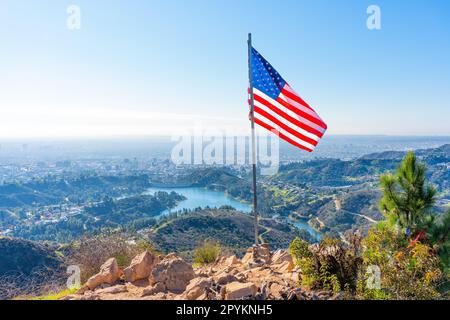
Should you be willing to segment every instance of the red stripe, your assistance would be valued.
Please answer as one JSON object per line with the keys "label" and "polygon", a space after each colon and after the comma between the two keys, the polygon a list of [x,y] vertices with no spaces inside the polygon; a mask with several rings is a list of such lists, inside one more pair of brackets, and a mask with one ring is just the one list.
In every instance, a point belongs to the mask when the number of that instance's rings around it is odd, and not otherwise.
{"label": "red stripe", "polygon": [[312,111],[313,111],[316,116],[317,114],[317,118],[320,122],[321,120],[321,126],[325,128],[323,129],[327,129],[327,125],[323,122],[312,107],[307,103],[298,95],[297,94],[286,89],[284,88],[288,87],[293,91],[291,87],[290,87],[287,83],[283,89],[282,87],[281,94],[285,95],[288,99],[293,100],[298,103],[308,108]]}
{"label": "red stripe", "polygon": [[[292,117],[283,111],[279,108],[271,104],[271,103],[260,96],[256,94],[254,96],[254,100],[255,100],[261,103],[282,117],[286,119],[290,122],[307,131],[319,137],[320,139],[323,135],[323,133],[314,128],[313,128],[302,122]],[[289,109],[297,114],[298,114],[298,108],[295,108],[296,111],[292,110],[293,107],[289,105],[289,107],[285,106]],[[302,115],[301,116],[303,117],[313,122],[313,121]],[[310,117],[312,116],[307,115]]]}
{"label": "red stripe", "polygon": [[306,119],[316,124],[324,129],[327,129],[327,125],[321,120],[301,110],[295,106],[294,106],[278,97],[276,101],[287,108],[293,112]]}
{"label": "red stripe", "polygon": [[256,106],[254,106],[254,112],[255,112],[268,119],[272,122],[276,124],[288,132],[300,139],[306,142],[315,146],[317,145],[317,141],[314,140],[302,134],[288,126],[275,117],[271,115],[271,114]]}
{"label": "red stripe", "polygon": [[314,111],[309,105],[309,104],[304,101],[301,97],[289,91],[284,88],[282,88],[281,93],[287,97],[293,100],[310,109]]}
{"label": "red stripe", "polygon": [[268,125],[262,121],[256,118],[254,118],[254,122],[270,131],[274,133],[279,137],[291,144],[301,149],[305,150],[309,152],[312,152],[313,150],[306,147],[300,144],[299,144],[288,137],[281,133],[277,130],[269,125]]}

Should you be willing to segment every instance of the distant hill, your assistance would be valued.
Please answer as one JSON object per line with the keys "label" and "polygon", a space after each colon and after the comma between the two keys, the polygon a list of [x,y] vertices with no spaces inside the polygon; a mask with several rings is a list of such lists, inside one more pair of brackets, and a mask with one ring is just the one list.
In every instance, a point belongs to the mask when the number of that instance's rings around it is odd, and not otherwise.
{"label": "distant hill", "polygon": [[358,159],[365,160],[386,159],[393,160],[400,160],[405,156],[407,152],[405,151],[385,151],[381,152],[373,153],[365,155],[364,155]]}
{"label": "distant hill", "polygon": [[[433,157],[440,156],[444,158],[450,159],[450,144],[446,144],[436,148],[420,149],[414,151],[417,156],[426,160]],[[383,151],[385,152],[380,152],[368,154],[361,157],[359,159],[371,160],[376,159],[392,159],[401,160],[406,155],[407,151]]]}
{"label": "distant hill", "polygon": [[[272,178],[301,186],[306,184],[316,187],[335,187],[355,185],[372,180],[382,173],[395,170],[407,152],[405,151],[387,151],[383,152],[369,154],[353,160],[327,159],[320,159],[302,162],[296,162],[281,166],[278,174]],[[446,164],[450,164],[450,143],[437,148],[423,149],[415,151],[416,155],[427,165],[429,176],[435,184],[442,186],[441,179],[446,179],[446,175],[440,171],[448,171]],[[435,177],[431,176],[436,172],[440,172]]]}
{"label": "distant hill", "polygon": [[336,159],[320,159],[304,162],[292,163],[281,166],[278,174],[272,178],[301,186],[308,184],[315,187],[323,187],[321,186],[334,187],[345,186],[358,184],[377,174],[390,170],[394,170],[398,163],[389,159],[359,159],[347,161]]}
{"label": "distant hill", "polygon": [[47,177],[44,179],[36,179],[32,181],[24,183],[6,183],[0,185],[0,208],[10,208],[28,206],[58,204],[64,202],[68,199],[74,203],[86,201],[87,199],[94,200],[99,200],[106,195],[113,196],[120,196],[124,193],[140,193],[150,186],[148,175],[121,176],[73,175],[73,176],[63,178],[59,177]]}
{"label": "distant hill", "polygon": [[32,240],[43,240],[56,241],[62,243],[66,243],[71,241],[84,234],[95,233],[101,232],[102,228],[115,228],[122,227],[131,231],[147,227],[155,223],[155,218],[165,210],[173,208],[180,201],[185,200],[185,197],[174,192],[167,193],[161,191],[151,195],[139,195],[118,199],[114,199],[109,197],[105,197],[97,203],[90,206],[85,207],[81,213],[59,221],[56,223],[40,223],[27,226],[17,227],[12,233],[14,236]]}
{"label": "distant hill", "polygon": [[[450,190],[450,144],[446,144],[436,148],[414,150],[417,157],[427,165],[427,178],[429,178],[431,182],[437,186],[439,191],[446,193],[449,188]],[[398,165],[407,153],[406,151],[387,151],[385,152],[374,153],[363,156],[357,160],[360,160],[372,161],[376,159],[381,161],[390,160]]]}

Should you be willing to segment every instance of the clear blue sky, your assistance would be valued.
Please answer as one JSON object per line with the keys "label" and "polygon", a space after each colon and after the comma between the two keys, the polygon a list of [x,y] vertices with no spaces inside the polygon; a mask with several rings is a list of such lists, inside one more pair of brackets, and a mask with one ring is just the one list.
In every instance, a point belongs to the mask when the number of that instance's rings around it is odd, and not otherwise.
{"label": "clear blue sky", "polygon": [[[0,5],[0,136],[56,136],[161,133],[200,121],[208,123],[246,126],[247,49],[246,40],[249,30],[253,33],[254,45],[298,92],[313,106],[329,126],[329,133],[358,134],[450,135],[450,1],[319,0],[265,1],[244,0],[114,1],[1,0]],[[382,29],[374,32],[366,28],[366,8],[372,4],[380,5]],[[71,31],[66,26],[67,8],[72,3],[81,8],[81,31]]]}

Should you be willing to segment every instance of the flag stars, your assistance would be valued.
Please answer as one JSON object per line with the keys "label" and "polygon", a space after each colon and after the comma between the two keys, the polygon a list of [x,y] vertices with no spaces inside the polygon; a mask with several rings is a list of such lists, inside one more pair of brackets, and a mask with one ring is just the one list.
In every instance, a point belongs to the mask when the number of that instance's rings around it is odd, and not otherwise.
{"label": "flag stars", "polygon": [[253,48],[253,53],[254,53],[252,61],[253,71],[253,79],[254,87],[265,93],[272,98],[276,99],[285,83],[276,70]]}

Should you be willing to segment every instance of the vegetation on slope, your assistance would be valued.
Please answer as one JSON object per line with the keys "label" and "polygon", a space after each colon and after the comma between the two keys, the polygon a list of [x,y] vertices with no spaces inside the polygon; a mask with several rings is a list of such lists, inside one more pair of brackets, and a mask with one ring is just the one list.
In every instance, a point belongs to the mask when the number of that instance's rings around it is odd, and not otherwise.
{"label": "vegetation on slope", "polygon": [[156,221],[154,217],[160,214],[165,210],[172,208],[180,201],[185,200],[185,197],[174,192],[169,193],[165,192],[158,192],[153,195],[141,195],[124,198],[116,200],[109,197],[105,197],[99,202],[87,207],[79,214],[57,222],[48,224],[42,223],[17,228],[13,233],[14,236],[34,240],[44,240],[55,241],[61,243],[67,243],[87,234],[101,234],[106,229],[117,228],[131,230],[129,231],[137,230],[154,225]]}
{"label": "vegetation on slope", "polygon": [[425,165],[418,162],[413,153],[408,153],[395,174],[384,175],[380,178],[383,195],[379,205],[385,218],[370,229],[367,237],[360,239],[355,235],[348,237],[345,241],[334,239],[326,239],[313,247],[298,239],[291,243],[291,251],[303,272],[302,285],[318,288],[332,289],[336,291],[345,289],[350,296],[362,299],[429,299],[448,298],[450,275],[449,269],[450,227],[450,209],[439,222],[432,210],[435,199],[435,189],[426,183],[425,174]]}
{"label": "vegetation on slope", "polygon": [[[253,223],[253,217],[233,210],[221,210],[212,209],[208,210],[201,210],[183,214],[162,224],[150,232],[149,238],[157,250],[163,252],[177,252],[190,259],[196,246],[200,245],[209,240],[219,244],[225,253],[234,253],[242,255],[246,248],[250,247],[254,242]],[[261,232],[268,231],[264,236],[264,240],[271,243],[274,248],[287,248],[291,240],[295,237],[300,235],[298,229],[285,224],[261,220],[260,225]]]}
{"label": "vegetation on slope", "polygon": [[193,254],[193,262],[198,265],[202,265],[210,263],[212,263],[220,256],[221,252],[221,248],[219,244],[211,241],[204,241],[204,243],[203,244],[196,247]]}
{"label": "vegetation on slope", "polygon": [[0,299],[9,298],[25,293],[33,291],[45,285],[49,286],[54,282],[58,282],[58,278],[64,271],[62,267],[63,261],[60,255],[55,252],[55,248],[26,240],[6,237],[0,238]]}
{"label": "vegetation on slope", "polygon": [[50,176],[45,178],[35,179],[32,181],[24,183],[8,183],[0,185],[0,207],[7,207],[11,208],[16,207],[57,204],[62,203],[67,200],[73,203],[80,203],[88,201],[99,201],[106,195],[113,197],[121,196],[125,193],[134,194],[142,192],[150,186],[148,175],[126,176],[98,176],[94,174],[81,174],[64,177],[54,177]]}

